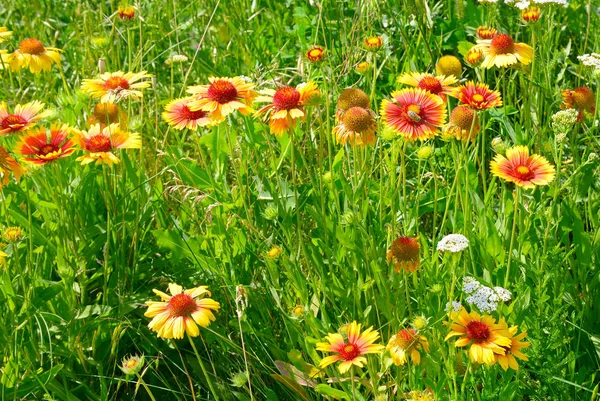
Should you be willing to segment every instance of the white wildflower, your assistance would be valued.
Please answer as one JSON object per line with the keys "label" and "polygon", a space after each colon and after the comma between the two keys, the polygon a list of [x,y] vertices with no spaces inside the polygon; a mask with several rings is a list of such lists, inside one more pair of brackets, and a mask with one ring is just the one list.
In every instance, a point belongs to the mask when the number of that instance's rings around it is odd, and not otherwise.
{"label": "white wildflower", "polygon": [[470,294],[474,292],[480,287],[480,283],[475,279],[472,277],[464,277],[463,280],[463,292]]}
{"label": "white wildflower", "polygon": [[447,312],[451,311],[456,312],[460,311],[462,309],[462,305],[460,302],[456,301],[451,301],[453,302],[448,302],[446,305],[446,310]]}
{"label": "white wildflower", "polygon": [[569,3],[565,0],[532,0],[533,4],[540,5],[554,5],[559,6],[568,7]]}
{"label": "white wildflower", "polygon": [[585,54],[577,57],[584,66],[593,67],[596,69],[600,69],[600,54],[596,53],[593,53],[589,54]]}
{"label": "white wildflower", "polygon": [[510,291],[502,287],[495,287],[493,288],[496,293],[501,301],[506,302],[510,301],[512,295]]}
{"label": "white wildflower", "polygon": [[552,116],[552,127],[555,132],[565,133],[571,130],[577,121],[578,115],[578,111],[574,109],[568,109],[559,111]]}
{"label": "white wildflower", "polygon": [[170,56],[165,62],[165,64],[169,65],[177,63],[183,63],[187,61],[188,61],[188,57],[184,55],[178,54],[177,54]]}
{"label": "white wildflower", "polygon": [[437,244],[437,251],[448,251],[454,253],[459,252],[467,248],[469,244],[469,240],[464,236],[460,234],[449,234],[442,238]]}

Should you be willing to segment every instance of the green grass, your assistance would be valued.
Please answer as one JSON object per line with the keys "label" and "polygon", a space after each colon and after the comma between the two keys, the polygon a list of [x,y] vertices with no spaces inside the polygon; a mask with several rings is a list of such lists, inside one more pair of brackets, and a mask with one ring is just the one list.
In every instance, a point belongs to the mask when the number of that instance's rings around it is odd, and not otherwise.
{"label": "green grass", "polygon": [[[20,226],[25,236],[3,249],[9,255],[0,270],[0,393],[3,400],[197,400],[214,399],[209,382],[222,400],[403,399],[409,391],[431,389],[437,400],[595,400],[600,380],[600,301],[599,142],[598,113],[589,115],[562,139],[553,131],[551,116],[561,109],[561,91],[587,85],[599,98],[599,77],[578,62],[577,55],[600,51],[599,9],[591,1],[573,0],[568,8],[546,6],[537,24],[523,24],[518,9],[505,5],[477,5],[475,1],[414,2],[294,2],[234,0],[139,2],[137,16],[128,23],[117,18],[117,1],[7,1],[0,5],[0,24],[15,32],[0,48],[11,51],[28,36],[64,50],[62,67],[40,74],[0,70],[0,100],[13,107],[36,99],[56,113],[37,124],[48,127],[55,121],[83,129],[96,101],[80,91],[82,80],[98,76],[98,59],[105,60],[106,71],[147,71],[155,77],[141,101],[123,100],[129,131],[142,134],[143,149],[122,151],[120,165],[80,165],[73,156],[31,171],[1,190],[0,227]],[[462,58],[479,25],[489,25],[535,47],[535,61],[530,67],[486,70],[464,66],[462,78],[485,83],[501,92],[504,106],[480,113],[482,131],[473,143],[445,142],[438,138],[422,144],[392,137],[379,124],[377,144],[364,148],[338,145],[332,136],[337,98],[342,89],[352,86],[371,94],[374,111],[399,87],[395,78],[405,71],[434,72],[437,59],[448,53]],[[311,108],[305,121],[293,133],[275,137],[261,120],[235,113],[218,127],[178,131],[168,127],[160,115],[169,100],[185,95],[185,87],[208,83],[208,76],[248,76],[259,90],[314,80],[324,94],[321,105]],[[491,314],[528,332],[527,360],[515,371],[471,363],[466,352],[444,339],[448,333],[446,303],[463,298],[462,279],[466,275],[512,291],[512,301]],[[421,334],[429,340],[430,353],[421,352],[422,365],[393,366],[388,355],[369,355],[366,367],[343,375],[332,365],[310,380],[306,375],[326,354],[315,350],[316,343],[353,320],[380,331],[382,344],[420,315],[429,319]],[[159,339],[147,326],[144,301],[158,301],[151,289],[165,291],[170,281],[190,288],[206,284],[221,306],[216,320],[193,341],[206,371],[206,375],[189,341]],[[490,174],[489,163],[495,154],[490,142],[499,136],[507,146],[525,145],[557,166],[558,176],[550,185],[524,191]],[[415,274],[397,273],[385,254],[398,235],[419,237],[421,269]],[[449,233],[461,233],[471,241],[468,249],[455,256],[436,252],[436,242]],[[119,368],[124,356],[145,354],[145,366],[138,376],[126,376]],[[322,64],[309,64],[302,55],[312,45],[324,46],[327,54]],[[361,44],[369,35],[382,35],[386,44],[380,52],[368,53]],[[364,76],[356,73],[353,66],[368,59],[376,68]],[[164,62],[173,54],[186,54],[188,62],[168,65]],[[431,159],[419,159],[416,154],[424,145],[435,148]],[[0,145],[12,150],[18,136],[2,136]],[[266,257],[275,245],[282,249],[279,258]],[[305,312],[297,317],[292,311],[300,304]],[[449,98],[449,111],[458,100]]]}

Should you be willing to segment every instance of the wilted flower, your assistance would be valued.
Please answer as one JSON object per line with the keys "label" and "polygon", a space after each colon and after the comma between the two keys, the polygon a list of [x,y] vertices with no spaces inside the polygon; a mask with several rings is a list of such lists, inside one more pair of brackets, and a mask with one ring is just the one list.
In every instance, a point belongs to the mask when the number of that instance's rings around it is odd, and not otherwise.
{"label": "wilted flower", "polygon": [[402,269],[407,272],[413,272],[419,269],[420,263],[419,253],[420,245],[418,242],[418,238],[408,237],[403,236],[394,240],[386,255],[388,261],[392,261],[395,265],[395,269],[398,273]]}
{"label": "wilted flower", "polygon": [[455,253],[460,252],[465,249],[469,246],[469,241],[464,235],[458,234],[450,234],[443,237],[437,244],[436,248],[438,251]]}
{"label": "wilted flower", "polygon": [[338,143],[343,144],[348,143],[353,146],[364,146],[374,144],[376,139],[375,132],[377,129],[377,125],[374,112],[369,109],[356,106],[349,109],[344,112],[340,124],[333,128],[333,133]]}
{"label": "wilted flower", "polygon": [[9,153],[4,147],[0,146],[0,189],[4,186],[8,185],[10,177],[9,173],[12,173],[17,181],[20,179],[25,170]]}
{"label": "wilted flower", "polygon": [[409,355],[414,365],[419,365],[421,361],[420,351],[429,352],[429,344],[426,337],[419,335],[417,331],[409,328],[405,328],[400,330],[390,338],[386,348],[389,352],[395,365],[400,366],[406,364]]}
{"label": "wilted flower", "polygon": [[116,104],[109,102],[105,103],[97,103],[94,107],[92,114],[86,122],[88,128],[95,124],[99,124],[103,127],[114,123],[118,123],[122,129],[126,129],[127,125],[127,113]]}
{"label": "wilted flower", "polygon": [[23,239],[25,237],[21,228],[17,226],[11,226],[13,227],[8,227],[4,230],[2,234],[2,238],[9,243],[15,243]]}
{"label": "wilted flower", "polygon": [[351,108],[355,107],[359,107],[365,109],[370,109],[370,101],[369,97],[365,92],[360,89],[356,88],[345,88],[340,94],[337,101],[337,105],[336,116],[337,120],[341,122],[343,117],[344,113]]}
{"label": "wilted flower", "polygon": [[451,112],[449,122],[442,129],[442,139],[447,139],[454,138],[465,142],[474,141],[480,130],[479,120],[475,111],[469,107],[464,105],[459,105]]}

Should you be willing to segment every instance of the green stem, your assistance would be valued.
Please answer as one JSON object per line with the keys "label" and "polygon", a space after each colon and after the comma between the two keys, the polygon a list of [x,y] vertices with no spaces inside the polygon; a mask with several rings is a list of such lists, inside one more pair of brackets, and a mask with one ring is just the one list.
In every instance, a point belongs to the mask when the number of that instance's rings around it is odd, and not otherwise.
{"label": "green stem", "polygon": [[214,399],[218,401],[220,399],[219,398],[213,384],[211,379],[206,369],[201,357],[199,355],[191,336],[187,335],[189,336],[187,336],[191,345],[193,349],[199,364],[202,370],[209,387],[210,390],[213,395]]}
{"label": "green stem", "polygon": [[516,229],[516,225],[518,217],[518,206],[520,198],[520,189],[516,187],[516,190],[513,201],[514,202],[513,221],[509,249],[509,253],[508,258],[506,275],[504,285],[505,288],[508,287],[512,257],[512,253],[514,242]]}

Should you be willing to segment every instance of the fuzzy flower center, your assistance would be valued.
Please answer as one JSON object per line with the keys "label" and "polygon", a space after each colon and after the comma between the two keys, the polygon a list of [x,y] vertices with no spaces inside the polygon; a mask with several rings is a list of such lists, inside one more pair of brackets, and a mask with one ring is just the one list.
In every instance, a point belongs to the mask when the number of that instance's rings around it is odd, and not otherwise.
{"label": "fuzzy flower center", "polygon": [[58,147],[54,145],[50,144],[46,144],[38,150],[38,154],[41,156],[45,156],[58,150]]}
{"label": "fuzzy flower center", "polygon": [[534,174],[529,167],[523,165],[519,165],[515,170],[516,170],[516,174],[519,179],[526,181],[531,180],[535,176]]}
{"label": "fuzzy flower center", "polygon": [[352,107],[346,111],[343,117],[343,122],[347,129],[351,131],[361,133],[366,131],[372,126],[373,118],[369,111],[361,107]]}
{"label": "fuzzy flower center", "polygon": [[201,110],[193,111],[189,109],[187,105],[183,105],[181,109],[181,113],[182,117],[186,120],[197,120],[206,117],[209,113],[205,111]]}
{"label": "fuzzy flower center", "polygon": [[120,76],[112,76],[105,82],[104,87],[104,89],[109,90],[113,90],[118,88],[123,89],[129,89],[130,86],[128,80]]}
{"label": "fuzzy flower center", "polygon": [[[464,106],[457,106],[452,112],[450,116],[450,122],[451,122],[462,129],[466,130],[470,129],[473,123],[474,111],[468,107]],[[476,95],[480,97],[482,95]]]}
{"label": "fuzzy flower center", "polygon": [[198,309],[196,302],[189,294],[181,293],[174,296],[170,299],[168,307],[172,313],[176,316],[189,316]]}
{"label": "fuzzy flower center", "polygon": [[498,55],[514,53],[515,51],[515,44],[513,40],[509,35],[503,34],[498,34],[492,38],[491,43],[491,49],[493,54]]}
{"label": "fuzzy flower center", "polygon": [[352,360],[357,357],[360,353],[359,349],[356,345],[352,344],[348,344],[340,351],[340,355],[343,359],[347,361]]}
{"label": "fuzzy flower center", "polygon": [[359,89],[353,88],[344,89],[338,98],[338,108],[342,110],[347,110],[353,107],[357,107],[368,108],[370,104],[370,100],[367,94],[363,91]]}
{"label": "fuzzy flower center", "polygon": [[26,125],[27,124],[27,120],[21,116],[12,114],[3,118],[0,124],[3,129],[12,128]]}
{"label": "fuzzy flower center", "polygon": [[466,329],[467,335],[470,340],[477,344],[483,343],[488,341],[491,336],[490,330],[487,324],[477,321],[472,321],[467,324]]}
{"label": "fuzzy flower center", "polygon": [[88,140],[87,147],[90,152],[107,152],[111,150],[112,146],[110,138],[104,135],[95,135]]}
{"label": "fuzzy flower center", "polygon": [[415,238],[407,237],[398,237],[392,244],[391,248],[391,252],[394,258],[399,261],[414,261],[419,259],[419,250],[420,246],[418,242]]}
{"label": "fuzzy flower center", "polygon": [[300,95],[299,91],[292,87],[286,86],[278,89],[275,93],[273,97],[273,104],[276,110],[290,110],[299,107]]}
{"label": "fuzzy flower center", "polygon": [[578,108],[584,108],[588,109],[594,106],[595,101],[593,92],[589,88],[585,87],[581,87],[576,89],[572,92],[573,104]]}
{"label": "fuzzy flower center", "polygon": [[41,54],[45,52],[45,48],[40,40],[29,38],[24,40],[20,43],[19,48],[20,52],[26,54],[37,55]]}
{"label": "fuzzy flower center", "polygon": [[441,83],[438,79],[433,76],[427,76],[422,79],[418,82],[418,87],[428,91],[433,94],[437,94],[441,93],[443,89]]}
{"label": "fuzzy flower center", "polygon": [[316,60],[320,59],[323,55],[323,50],[320,48],[314,48],[308,51],[308,57],[312,60]]}
{"label": "fuzzy flower center", "polygon": [[105,121],[109,123],[115,122],[119,116],[119,111],[118,106],[112,103],[98,103],[94,108],[93,114],[96,119],[100,121]]}
{"label": "fuzzy flower center", "polygon": [[234,85],[230,82],[226,80],[215,80],[209,87],[207,93],[207,97],[212,101],[214,101],[220,104],[225,104],[238,99],[238,91]]}

